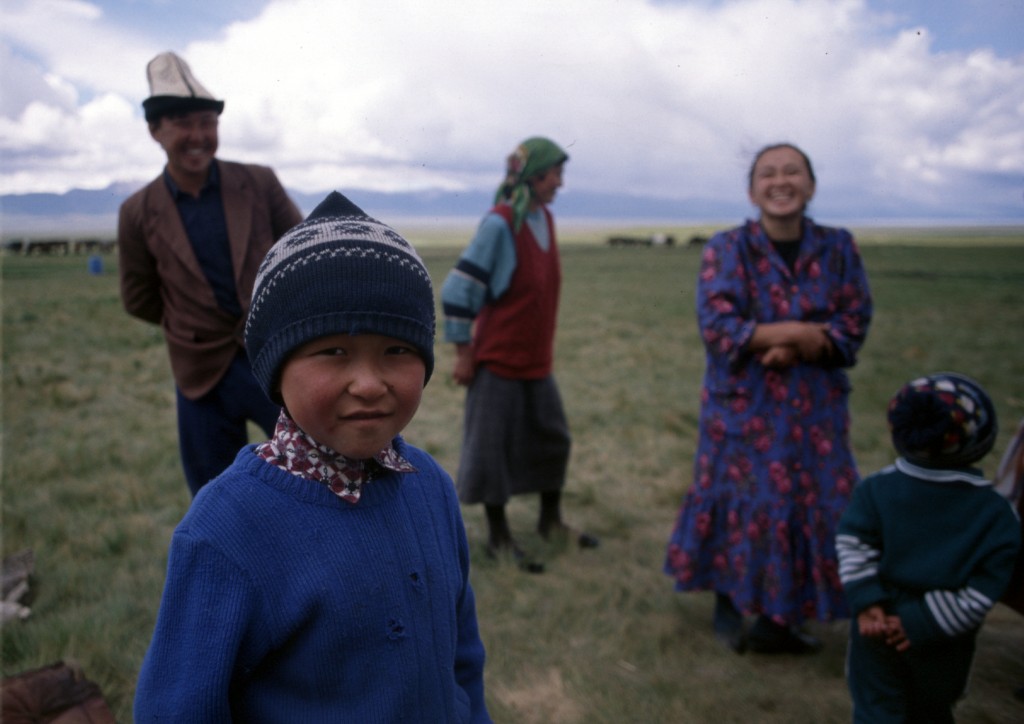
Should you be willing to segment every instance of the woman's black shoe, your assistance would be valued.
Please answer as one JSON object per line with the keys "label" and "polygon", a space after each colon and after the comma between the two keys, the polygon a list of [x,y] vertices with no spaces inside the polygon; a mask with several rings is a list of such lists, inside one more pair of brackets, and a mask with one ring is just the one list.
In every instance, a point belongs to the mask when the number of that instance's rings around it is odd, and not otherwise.
{"label": "woman's black shoe", "polygon": [[530,559],[514,542],[500,545],[487,544],[485,550],[487,557],[493,560],[511,559],[519,568],[525,572],[538,574],[545,571],[544,563]]}
{"label": "woman's black shoe", "polygon": [[802,631],[795,627],[786,627],[775,623],[766,617],[760,616],[747,637],[747,644],[752,652],[764,654],[811,654],[819,652],[823,647],[823,643],[815,637]]}
{"label": "woman's black shoe", "polygon": [[716,593],[716,600],[713,621],[714,630],[716,638],[737,654],[741,654],[745,652],[747,644],[743,629],[743,620],[742,615],[735,607],[728,595]]}
{"label": "woman's black shoe", "polygon": [[542,538],[547,542],[565,541],[570,539],[574,540],[580,549],[593,549],[598,548],[600,544],[600,540],[595,536],[586,532],[579,531],[562,523],[557,523],[549,526],[538,525],[538,532]]}

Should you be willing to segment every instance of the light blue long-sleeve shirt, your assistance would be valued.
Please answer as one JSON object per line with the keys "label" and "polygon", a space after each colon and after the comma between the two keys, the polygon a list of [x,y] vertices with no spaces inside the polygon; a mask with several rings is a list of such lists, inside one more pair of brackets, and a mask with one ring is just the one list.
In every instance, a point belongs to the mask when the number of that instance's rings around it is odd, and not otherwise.
{"label": "light blue long-sleeve shirt", "polygon": [[[482,220],[473,238],[443,283],[441,295],[444,317],[444,334],[446,342],[467,343],[471,341],[473,321],[485,304],[499,299],[507,290],[517,265],[515,241],[509,226],[499,214],[490,211]],[[541,248],[547,250],[550,245],[547,222],[542,208],[527,213],[526,222]]]}

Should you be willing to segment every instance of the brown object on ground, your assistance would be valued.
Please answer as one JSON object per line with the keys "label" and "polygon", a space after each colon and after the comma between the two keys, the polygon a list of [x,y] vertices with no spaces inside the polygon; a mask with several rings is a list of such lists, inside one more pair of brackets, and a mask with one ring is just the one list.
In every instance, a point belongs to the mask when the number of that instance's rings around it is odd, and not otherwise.
{"label": "brown object on ground", "polygon": [[6,724],[115,724],[115,719],[106,702],[98,685],[86,679],[80,667],[75,663],[62,661],[51,665],[4,678],[0,684],[0,719]]}

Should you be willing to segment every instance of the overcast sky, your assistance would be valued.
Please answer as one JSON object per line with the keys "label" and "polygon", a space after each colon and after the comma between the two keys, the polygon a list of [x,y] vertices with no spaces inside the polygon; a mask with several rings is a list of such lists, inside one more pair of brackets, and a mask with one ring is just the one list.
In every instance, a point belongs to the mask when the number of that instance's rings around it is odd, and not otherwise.
{"label": "overcast sky", "polygon": [[144,68],[151,57],[170,48],[184,56],[201,82],[227,104],[221,123],[220,157],[272,164],[287,187],[301,191],[438,189],[489,192],[499,182],[505,157],[523,137],[546,134],[570,150],[564,194],[579,190],[680,199],[734,200],[746,209],[745,173],[753,152],[766,143],[791,139],[810,153],[818,176],[817,206],[842,220],[886,215],[1024,222],[1024,0],[350,0],[0,0],[0,193],[55,192],[150,180],[166,160],[146,131],[140,104],[148,94]]}

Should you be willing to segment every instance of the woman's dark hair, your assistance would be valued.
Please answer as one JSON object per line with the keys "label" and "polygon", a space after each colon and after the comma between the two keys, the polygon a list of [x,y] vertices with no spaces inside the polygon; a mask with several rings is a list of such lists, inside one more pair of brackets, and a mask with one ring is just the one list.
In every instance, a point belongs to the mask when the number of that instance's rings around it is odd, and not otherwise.
{"label": "woman's dark hair", "polygon": [[805,163],[812,183],[816,183],[816,180],[812,164],[807,154],[798,147],[790,143],[785,142],[768,145],[762,148],[757,152],[751,165],[748,172],[748,189],[752,188],[753,184],[755,167],[757,163],[764,154],[770,151],[783,148],[788,148],[793,150],[799,154]]}

